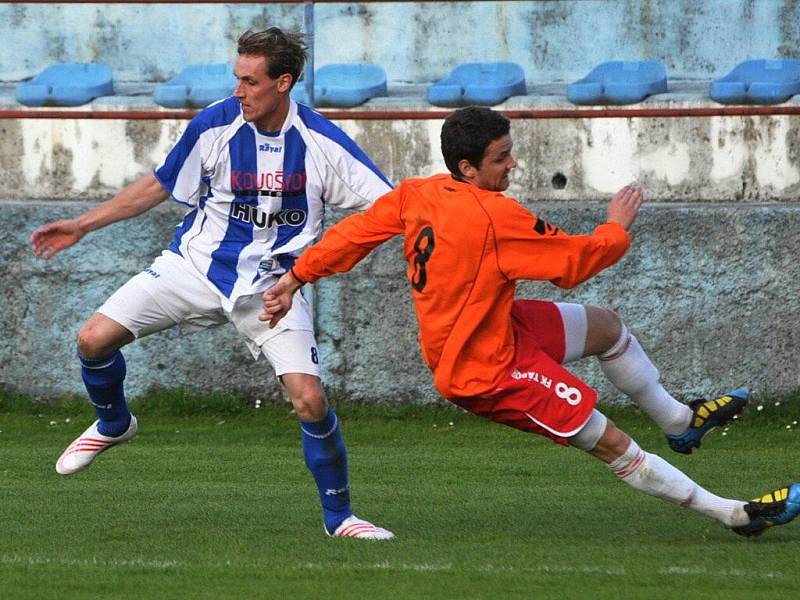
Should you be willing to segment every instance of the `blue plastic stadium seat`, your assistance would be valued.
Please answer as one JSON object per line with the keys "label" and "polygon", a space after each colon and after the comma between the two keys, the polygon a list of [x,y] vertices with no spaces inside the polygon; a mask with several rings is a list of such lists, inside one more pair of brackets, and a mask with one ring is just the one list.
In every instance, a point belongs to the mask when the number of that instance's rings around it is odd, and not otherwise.
{"label": "blue plastic stadium seat", "polygon": [[170,108],[203,108],[216,101],[230,96],[234,90],[236,83],[231,66],[226,64],[200,64],[186,67],[179,74],[163,84],[156,86],[154,93],[154,99],[157,104]]}
{"label": "blue plastic stadium seat", "polygon": [[496,62],[494,63],[465,63],[458,66],[445,78],[429,86],[427,94],[428,100],[431,104],[449,107],[472,105],[480,105],[489,106],[499,104],[512,95],[526,95],[526,85],[524,71],[518,64],[509,62]]}
{"label": "blue plastic stadium seat", "polygon": [[[319,106],[339,107],[344,108],[357,106],[374,97],[387,95],[387,79],[384,69],[378,65],[363,63],[354,64],[332,64],[324,66],[315,71],[314,90],[314,105]],[[299,102],[308,103],[306,95],[304,81],[299,81],[292,91],[292,98]]]}
{"label": "blue plastic stadium seat", "polygon": [[598,65],[585,77],[567,86],[567,99],[576,104],[608,104],[619,105],[639,102],[652,94],[668,92],[666,67],[658,61],[612,61]]}
{"label": "blue plastic stadium seat", "polygon": [[761,59],[744,61],[725,76],[712,82],[710,88],[710,97],[717,102],[725,104],[776,104],[784,102],[796,94],[800,93],[800,60],[796,59],[768,60]]}
{"label": "blue plastic stadium seat", "polygon": [[29,106],[75,106],[85,104],[100,96],[113,95],[113,76],[110,68],[104,64],[94,63],[64,63],[50,66],[31,80],[19,84],[16,89],[16,98],[19,103]]}

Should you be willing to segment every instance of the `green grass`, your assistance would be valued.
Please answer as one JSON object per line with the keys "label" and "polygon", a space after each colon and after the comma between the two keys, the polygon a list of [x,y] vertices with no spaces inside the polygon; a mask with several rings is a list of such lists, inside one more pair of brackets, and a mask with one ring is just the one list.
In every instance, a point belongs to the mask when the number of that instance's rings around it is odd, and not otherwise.
{"label": "green grass", "polygon": [[[795,588],[800,524],[777,528],[755,541],[743,539],[704,517],[638,493],[616,480],[602,464],[578,452],[444,407],[378,407],[337,405],[349,451],[356,514],[394,530],[398,537],[391,544],[325,538],[315,488],[303,464],[297,425],[287,405],[256,409],[237,399],[222,396],[197,399],[186,393],[162,393],[136,404],[141,430],[135,442],[102,455],[91,469],[67,478],[54,473],[55,458],[92,418],[85,403],[38,404],[6,394],[0,398],[0,597],[12,599],[75,598],[659,598],[787,598]],[[701,450],[688,458],[669,452],[658,430],[634,410],[611,409],[610,416],[645,447],[660,454],[714,492],[746,499],[800,477],[796,456],[800,404],[793,400],[758,411],[753,408],[726,433],[712,432]]]}

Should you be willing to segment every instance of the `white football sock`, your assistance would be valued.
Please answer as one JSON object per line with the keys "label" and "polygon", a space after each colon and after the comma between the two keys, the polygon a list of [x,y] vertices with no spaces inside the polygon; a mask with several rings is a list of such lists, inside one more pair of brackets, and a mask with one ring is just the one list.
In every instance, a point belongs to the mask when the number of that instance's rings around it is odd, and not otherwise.
{"label": "white football sock", "polygon": [[741,501],[723,498],[713,494],[698,485],[688,507],[717,520],[729,527],[740,527],[746,525],[750,522],[750,518],[744,510],[745,502]]}
{"label": "white football sock", "polygon": [[630,446],[623,454],[608,465],[618,477],[636,489],[645,493],[694,510],[721,522],[728,527],[745,526],[750,520],[744,509],[745,502],[722,498],[711,493],[698,485],[682,472],[658,456],[642,450],[635,441],[631,440]]}
{"label": "white football sock", "polygon": [[659,382],[660,373],[650,360],[637,340],[623,323],[620,339],[611,349],[598,357],[601,368],[611,383],[618,389],[629,396],[634,403],[647,413],[665,434],[677,435],[685,432],[691,423],[692,410],[686,405],[674,399]]}

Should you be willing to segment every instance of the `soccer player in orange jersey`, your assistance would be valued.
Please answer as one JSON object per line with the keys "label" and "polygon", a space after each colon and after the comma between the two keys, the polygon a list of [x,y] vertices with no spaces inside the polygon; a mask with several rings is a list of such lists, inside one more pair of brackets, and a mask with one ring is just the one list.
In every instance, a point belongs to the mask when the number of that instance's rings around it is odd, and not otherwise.
{"label": "soccer player in orange jersey", "polygon": [[629,330],[613,311],[589,305],[514,299],[517,279],[548,281],[570,289],[617,262],[630,246],[629,232],[644,197],[637,186],[622,187],[608,205],[606,222],[587,235],[569,235],[526,210],[515,199],[504,195],[515,162],[509,121],[503,115],[486,108],[471,107],[456,111],[445,122],[440,136],[443,155],[450,173],[404,181],[363,213],[353,215],[328,230],[320,242],[305,251],[291,270],[264,294],[264,311],[260,318],[274,326],[291,307],[293,294],[305,283],[351,268],[374,248],[394,236],[403,234],[407,273],[419,325],[422,354],[440,394],[462,408],[496,422],[548,437],[559,444],[575,446],[606,463],[618,477],[638,490],[700,512],[747,536],[758,535],[770,526],[788,523],[800,513],[800,483],[788,485],[751,502],[723,498],[710,493],[662,458],[643,449],[596,408],[597,393],[562,365],[583,357],[597,356],[605,376],[651,417],[666,435],[670,448],[689,455],[710,429],[727,423],[746,406],[750,394],[742,388],[710,400],[696,401],[687,406],[675,400],[660,384],[658,371]]}

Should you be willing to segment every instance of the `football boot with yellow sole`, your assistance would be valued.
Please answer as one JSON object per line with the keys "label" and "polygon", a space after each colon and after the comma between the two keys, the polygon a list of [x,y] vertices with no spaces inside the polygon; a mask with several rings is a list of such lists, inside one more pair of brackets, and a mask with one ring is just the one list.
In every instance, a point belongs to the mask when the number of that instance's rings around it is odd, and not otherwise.
{"label": "football boot with yellow sole", "polygon": [[735,533],[748,537],[760,536],[765,530],[773,526],[787,524],[800,514],[800,483],[794,483],[778,489],[752,501],[743,507],[750,518],[750,523],[744,526],[732,528]]}
{"label": "football boot with yellow sole", "polygon": [[702,440],[708,432],[715,428],[726,424],[743,411],[750,399],[750,392],[744,388],[738,388],[720,397],[709,400],[695,400],[689,404],[693,414],[689,427],[685,432],[679,435],[666,435],[671,450],[685,454],[691,454],[694,448],[699,448]]}

